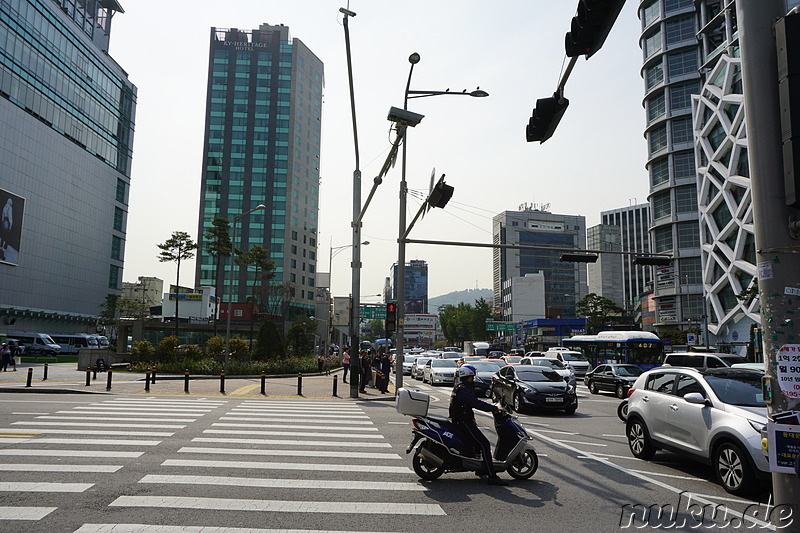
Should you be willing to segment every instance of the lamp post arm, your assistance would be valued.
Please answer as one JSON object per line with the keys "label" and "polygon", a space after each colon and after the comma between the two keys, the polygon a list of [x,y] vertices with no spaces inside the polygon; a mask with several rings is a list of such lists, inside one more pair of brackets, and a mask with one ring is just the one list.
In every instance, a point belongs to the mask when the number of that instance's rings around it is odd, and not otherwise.
{"label": "lamp post arm", "polygon": [[370,204],[379,185],[382,183],[383,179],[394,164],[396,160],[400,145],[404,138],[408,127],[404,124],[398,124],[397,129],[397,136],[378,175],[373,179],[373,185],[357,219],[354,223],[360,224]]}

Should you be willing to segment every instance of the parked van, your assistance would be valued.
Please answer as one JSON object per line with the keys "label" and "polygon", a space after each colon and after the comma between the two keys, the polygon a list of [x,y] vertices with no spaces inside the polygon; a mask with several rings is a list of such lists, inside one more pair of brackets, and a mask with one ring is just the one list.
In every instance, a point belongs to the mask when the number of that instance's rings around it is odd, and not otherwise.
{"label": "parked van", "polygon": [[589,363],[585,356],[580,352],[563,349],[559,349],[555,350],[549,350],[540,357],[555,359],[563,363],[568,368],[572,369],[575,375],[580,378],[584,377],[591,368]]}
{"label": "parked van", "polygon": [[84,334],[67,335],[61,334],[52,334],[51,337],[55,342],[61,346],[61,354],[66,355],[77,355],[81,349],[90,349],[98,347],[96,346],[91,346],[89,342],[93,340],[90,335]]}
{"label": "parked van", "polygon": [[714,353],[692,352],[677,352],[666,354],[663,364],[669,366],[688,367],[705,369],[708,368],[720,368],[729,367],[736,363],[748,363],[747,358],[734,354]]}
{"label": "parked van", "polygon": [[48,334],[29,332],[6,332],[7,337],[19,340],[20,344],[23,348],[26,356],[49,355],[56,355],[61,352],[61,348]]}

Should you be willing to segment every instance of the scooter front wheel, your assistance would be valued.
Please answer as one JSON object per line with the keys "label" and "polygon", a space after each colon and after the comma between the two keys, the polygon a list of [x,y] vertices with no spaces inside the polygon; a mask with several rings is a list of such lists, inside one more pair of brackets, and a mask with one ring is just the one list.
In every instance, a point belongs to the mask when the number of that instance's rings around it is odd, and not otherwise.
{"label": "scooter front wheel", "polygon": [[511,463],[508,468],[508,472],[513,478],[521,480],[528,479],[535,473],[538,467],[538,456],[534,450],[527,449],[517,456]]}
{"label": "scooter front wheel", "polygon": [[445,465],[433,466],[426,462],[419,454],[415,454],[412,458],[412,466],[415,473],[423,480],[434,480],[440,477],[445,471]]}

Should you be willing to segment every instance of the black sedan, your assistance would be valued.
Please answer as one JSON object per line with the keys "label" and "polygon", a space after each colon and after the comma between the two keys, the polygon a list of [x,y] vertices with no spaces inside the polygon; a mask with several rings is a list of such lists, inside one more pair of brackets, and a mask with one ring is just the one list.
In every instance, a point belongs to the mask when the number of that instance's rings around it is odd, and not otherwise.
{"label": "black sedan", "polygon": [[636,365],[628,364],[601,364],[591,371],[587,373],[584,379],[585,383],[592,394],[596,394],[601,390],[614,392],[618,398],[623,399],[627,397],[627,393],[630,388],[638,376],[645,371]]}
{"label": "black sedan", "polygon": [[516,413],[528,409],[551,410],[562,410],[569,414],[574,414],[578,406],[578,402],[575,388],[564,381],[562,377],[551,368],[529,365],[510,365],[502,368],[493,376],[492,393],[494,399],[503,405],[511,407]]}
{"label": "black sedan", "polygon": [[498,371],[498,365],[493,362],[488,362],[478,361],[476,362],[468,362],[467,364],[475,368],[477,373],[474,382],[474,392],[477,397],[482,398],[491,398],[491,388],[493,377]]}

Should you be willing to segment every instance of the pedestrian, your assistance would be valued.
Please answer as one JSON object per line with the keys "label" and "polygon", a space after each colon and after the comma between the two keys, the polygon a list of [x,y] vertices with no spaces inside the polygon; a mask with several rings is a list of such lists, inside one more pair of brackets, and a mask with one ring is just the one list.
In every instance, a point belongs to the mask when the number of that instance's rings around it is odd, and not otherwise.
{"label": "pedestrian", "polygon": [[330,374],[330,370],[332,363],[332,358],[330,355],[326,355],[324,359],[324,366],[325,374],[328,375]]}
{"label": "pedestrian", "polygon": [[13,366],[13,371],[16,372],[17,370],[16,365],[16,361],[17,357],[21,357],[22,353],[22,350],[19,344],[19,341],[9,341],[9,348],[11,352],[11,362]]}
{"label": "pedestrian", "polygon": [[388,392],[389,378],[391,367],[391,362],[389,356],[384,352],[383,352],[380,359],[380,370],[383,376],[382,382],[381,393],[385,394]]}
{"label": "pedestrian", "polygon": [[348,383],[347,378],[350,366],[350,357],[349,348],[345,348],[343,353],[341,362],[343,367],[343,383]]}
{"label": "pedestrian", "polygon": [[325,356],[321,354],[320,354],[317,359],[318,371],[320,374],[322,373],[325,360]]}
{"label": "pedestrian", "polygon": [[4,342],[0,347],[0,367],[2,370],[2,372],[6,372],[11,356],[11,351],[7,343]]}
{"label": "pedestrian", "polygon": [[368,351],[362,351],[360,357],[361,379],[361,387],[359,391],[361,393],[366,393],[366,386],[369,380],[371,374],[370,357]]}

